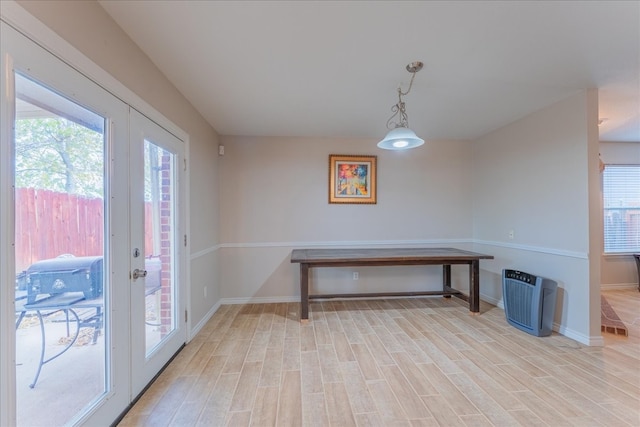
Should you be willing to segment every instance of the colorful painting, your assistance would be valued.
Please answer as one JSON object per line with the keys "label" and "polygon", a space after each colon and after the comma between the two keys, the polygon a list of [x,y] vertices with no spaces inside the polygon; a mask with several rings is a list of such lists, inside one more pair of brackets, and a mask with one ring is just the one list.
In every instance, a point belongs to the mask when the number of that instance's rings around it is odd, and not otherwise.
{"label": "colorful painting", "polygon": [[376,204],[376,156],[336,155],[329,155],[329,203],[364,204]]}

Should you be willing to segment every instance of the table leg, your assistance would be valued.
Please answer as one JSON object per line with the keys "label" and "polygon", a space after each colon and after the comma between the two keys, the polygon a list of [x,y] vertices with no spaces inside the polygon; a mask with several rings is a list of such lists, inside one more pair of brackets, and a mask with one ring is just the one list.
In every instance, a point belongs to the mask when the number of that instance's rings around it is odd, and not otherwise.
{"label": "table leg", "polygon": [[46,342],[44,318],[40,310],[36,311],[40,322],[41,334],[41,349],[39,365],[33,381],[29,386],[29,387],[33,389],[37,382],[42,369],[43,365],[55,359],[60,356],[73,346],[79,336],[80,328],[80,318],[74,310],[70,309],[62,309],[65,311],[67,318],[67,329],[68,327],[68,313],[71,312],[75,318],[77,326],[75,334],[68,344],[61,351],[45,360]]}
{"label": "table leg", "polygon": [[20,325],[22,320],[24,319],[26,312],[27,311],[21,311],[19,317],[16,322],[16,327],[15,325],[16,330],[18,329]]}
{"label": "table leg", "polygon": [[479,308],[479,260],[473,260],[469,265],[470,281],[469,285],[470,285],[469,291],[470,293],[469,297],[470,311],[473,313],[479,313],[480,309]]}
{"label": "table leg", "polygon": [[68,310],[64,310],[65,315],[66,319],[66,332],[68,338],[70,336],[69,321],[69,314]]}
{"label": "table leg", "polygon": [[[445,265],[447,264],[443,265],[443,291],[448,291],[451,286],[451,265]],[[445,298],[451,298],[451,295],[444,295]]]}
{"label": "table leg", "polygon": [[102,324],[103,321],[102,316],[102,311],[100,306],[96,307],[96,316],[94,329],[93,338],[92,344],[96,344],[98,336],[103,325]]}
{"label": "table leg", "polygon": [[301,311],[300,318],[301,322],[308,321],[309,295],[309,265],[301,262],[300,267],[300,278],[301,300]]}
{"label": "table leg", "polygon": [[40,358],[37,371],[34,378],[33,382],[28,386],[33,389],[39,377],[42,367],[44,363],[45,349],[46,340],[45,337],[45,333],[44,320],[40,311],[38,309],[36,312],[39,319],[40,326],[41,332],[41,349]]}

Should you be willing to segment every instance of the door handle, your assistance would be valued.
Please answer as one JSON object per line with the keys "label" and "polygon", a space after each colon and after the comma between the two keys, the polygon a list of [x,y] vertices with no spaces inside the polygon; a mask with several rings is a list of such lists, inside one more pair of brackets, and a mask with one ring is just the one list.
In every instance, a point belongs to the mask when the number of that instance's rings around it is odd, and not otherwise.
{"label": "door handle", "polygon": [[141,278],[143,278],[147,276],[147,272],[146,270],[134,269],[132,273],[132,278],[135,280]]}

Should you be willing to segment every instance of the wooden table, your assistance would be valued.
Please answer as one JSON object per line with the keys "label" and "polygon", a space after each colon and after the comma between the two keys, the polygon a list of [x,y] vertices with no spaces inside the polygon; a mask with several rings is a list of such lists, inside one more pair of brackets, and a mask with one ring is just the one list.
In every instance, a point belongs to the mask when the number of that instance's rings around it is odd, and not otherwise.
{"label": "wooden table", "polygon": [[[479,259],[494,259],[492,255],[487,255],[451,248],[377,248],[375,249],[293,249],[291,256],[291,263],[300,263],[301,313],[301,321],[308,321],[309,299],[348,297],[376,297],[399,296],[442,295],[446,297],[455,296],[469,302],[471,313],[479,313]],[[400,265],[443,265],[443,286],[442,291],[428,291],[369,293],[321,294],[309,295],[309,269],[320,267],[382,266],[397,266]],[[452,264],[464,264],[469,265],[469,296],[451,287],[451,268]]]}

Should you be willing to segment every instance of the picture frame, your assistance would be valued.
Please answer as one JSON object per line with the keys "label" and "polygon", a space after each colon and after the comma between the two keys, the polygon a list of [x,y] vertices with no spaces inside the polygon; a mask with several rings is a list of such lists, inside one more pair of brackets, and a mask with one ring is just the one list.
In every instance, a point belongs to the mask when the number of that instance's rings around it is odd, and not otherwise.
{"label": "picture frame", "polygon": [[329,204],[377,204],[377,199],[376,191],[377,187],[377,156],[365,155],[345,155],[331,154],[329,157]]}

